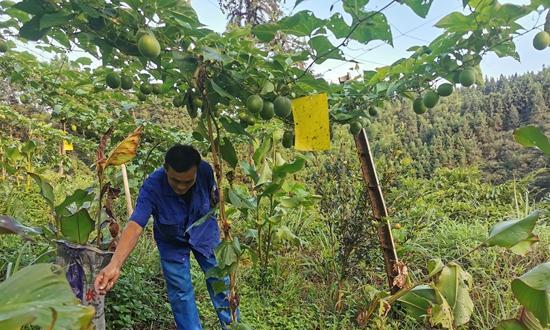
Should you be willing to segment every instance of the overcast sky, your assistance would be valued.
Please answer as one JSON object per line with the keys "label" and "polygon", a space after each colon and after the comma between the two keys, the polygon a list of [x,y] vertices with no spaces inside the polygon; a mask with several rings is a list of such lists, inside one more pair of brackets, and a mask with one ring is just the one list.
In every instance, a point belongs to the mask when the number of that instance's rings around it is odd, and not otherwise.
{"label": "overcast sky", "polygon": [[[343,51],[347,58],[352,58],[360,62],[360,70],[371,69],[390,64],[399,59],[411,55],[405,50],[412,46],[427,44],[438,36],[442,31],[433,25],[440,19],[453,11],[462,10],[462,0],[435,0],[426,19],[416,16],[407,6],[396,3],[384,11],[390,23],[394,40],[394,48],[380,41],[373,41],[366,46],[351,42]],[[492,53],[485,56],[481,64],[484,75],[497,77],[502,74],[507,75],[529,71],[541,71],[543,64],[550,65],[550,47],[543,51],[536,51],[531,44],[536,31],[517,38],[516,42],[521,59],[521,63],[511,58],[498,58]],[[217,0],[192,0],[192,5],[199,15],[199,19],[210,28],[222,33],[226,25],[226,20],[219,8]],[[294,12],[305,9],[313,11],[317,17],[328,18],[336,10],[341,11],[341,1],[335,0],[305,0],[299,6],[295,8]],[[356,64],[333,60],[328,60],[321,65],[315,67],[315,72],[324,74],[325,79],[333,80],[353,69]],[[535,15],[524,19],[520,22],[526,29],[544,23],[544,16],[537,22],[539,15]],[[376,10],[387,4],[389,0],[372,0],[367,5],[367,10]],[[286,13],[290,13],[294,6],[294,0],[287,0],[283,6]],[[501,1],[503,3],[526,4],[529,0]],[[328,10],[334,2],[334,8],[332,13]]]}

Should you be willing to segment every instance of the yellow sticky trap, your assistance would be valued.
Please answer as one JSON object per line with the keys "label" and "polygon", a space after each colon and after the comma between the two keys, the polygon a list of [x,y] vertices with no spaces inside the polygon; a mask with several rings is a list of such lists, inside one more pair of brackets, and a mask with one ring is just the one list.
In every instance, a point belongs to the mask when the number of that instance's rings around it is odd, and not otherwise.
{"label": "yellow sticky trap", "polygon": [[66,151],[73,151],[74,149],[73,144],[66,140],[63,141],[64,149]]}
{"label": "yellow sticky trap", "polygon": [[326,93],[316,94],[318,95],[307,96],[292,100],[292,106],[295,128],[295,149],[303,151],[318,151],[330,149],[330,134],[329,125],[328,102],[328,98]]}

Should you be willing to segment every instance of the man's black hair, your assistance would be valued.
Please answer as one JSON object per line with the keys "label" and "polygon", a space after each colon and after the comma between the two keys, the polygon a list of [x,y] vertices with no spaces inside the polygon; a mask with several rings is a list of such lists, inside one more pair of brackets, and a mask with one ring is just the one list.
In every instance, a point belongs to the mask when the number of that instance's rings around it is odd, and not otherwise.
{"label": "man's black hair", "polygon": [[171,168],[177,172],[184,172],[189,170],[194,166],[198,167],[201,161],[201,155],[196,149],[189,145],[176,144],[169,149],[166,153],[164,166],[166,169]]}

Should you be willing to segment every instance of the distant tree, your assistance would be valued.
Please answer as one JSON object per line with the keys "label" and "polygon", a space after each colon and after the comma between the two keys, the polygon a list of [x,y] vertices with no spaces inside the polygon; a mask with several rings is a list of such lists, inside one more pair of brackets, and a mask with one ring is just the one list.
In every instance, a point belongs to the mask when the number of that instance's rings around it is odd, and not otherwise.
{"label": "distant tree", "polygon": [[227,16],[230,25],[243,26],[250,25],[254,26],[263,23],[276,20],[281,17],[282,13],[280,4],[281,0],[219,0],[220,7],[222,11]]}

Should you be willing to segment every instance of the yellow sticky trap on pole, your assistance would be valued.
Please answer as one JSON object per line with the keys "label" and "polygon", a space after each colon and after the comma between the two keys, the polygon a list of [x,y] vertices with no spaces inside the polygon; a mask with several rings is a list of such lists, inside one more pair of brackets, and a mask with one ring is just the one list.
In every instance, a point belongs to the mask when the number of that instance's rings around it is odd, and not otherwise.
{"label": "yellow sticky trap on pole", "polygon": [[292,106],[295,128],[295,149],[303,151],[320,151],[330,149],[330,133],[328,107],[328,97],[326,93],[322,93],[315,95],[307,96],[292,100]]}
{"label": "yellow sticky trap on pole", "polygon": [[73,144],[70,142],[66,140],[63,141],[64,149],[66,151],[73,151],[74,149]]}

